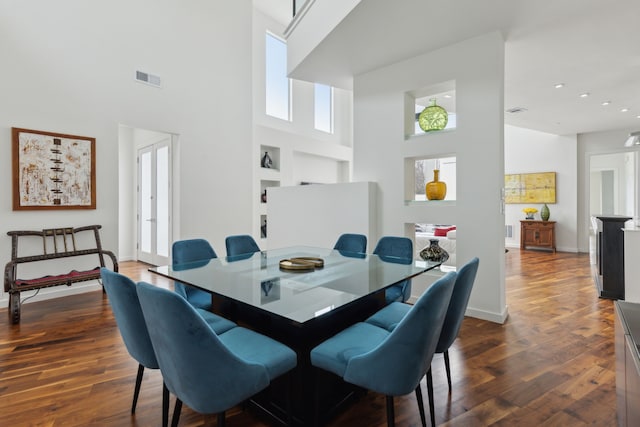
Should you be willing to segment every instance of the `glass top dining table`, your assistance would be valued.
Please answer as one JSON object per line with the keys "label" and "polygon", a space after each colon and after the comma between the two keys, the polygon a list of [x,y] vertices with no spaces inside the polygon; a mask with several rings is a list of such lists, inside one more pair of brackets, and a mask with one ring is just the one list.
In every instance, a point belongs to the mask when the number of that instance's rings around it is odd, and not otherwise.
{"label": "glass top dining table", "polygon": [[[392,285],[414,277],[439,266],[439,262],[416,260],[406,260],[392,257],[353,253],[324,248],[296,246],[259,252],[234,257],[220,258],[166,266],[152,267],[150,271],[171,279],[196,287],[216,295],[243,303],[301,324],[320,317],[362,298],[382,291]],[[321,258],[324,263],[323,267],[304,272],[285,270],[280,267],[280,261],[297,257]]]}

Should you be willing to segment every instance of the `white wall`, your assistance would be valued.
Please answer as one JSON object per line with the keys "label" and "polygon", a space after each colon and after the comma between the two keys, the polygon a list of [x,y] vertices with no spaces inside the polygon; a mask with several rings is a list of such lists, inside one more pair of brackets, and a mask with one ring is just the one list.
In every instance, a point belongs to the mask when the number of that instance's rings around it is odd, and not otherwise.
{"label": "white wall", "polygon": [[[328,133],[314,129],[314,83],[297,80],[291,81],[291,121],[281,120],[265,114],[265,36],[267,31],[280,37],[285,29],[282,25],[255,8],[253,15],[253,104],[252,108],[254,149],[251,158],[254,177],[253,188],[254,212],[252,229],[246,229],[243,224],[238,224],[230,230],[230,234],[247,233],[252,234],[256,240],[260,237],[261,218],[270,215],[269,204],[260,204],[260,196],[264,181],[275,182],[280,186],[299,185],[301,181],[323,183],[338,183],[351,181],[352,145],[352,95],[350,91],[334,88],[333,106],[334,110],[334,133]],[[261,146],[273,147],[278,151],[276,170],[265,170],[260,167],[260,160],[263,153]],[[268,239],[259,239],[260,247],[264,249],[270,247]]]}
{"label": "white wall", "polygon": [[[500,194],[504,184],[503,107],[504,65],[504,42],[499,33],[491,33],[375,70],[354,77],[354,180],[378,182],[380,188],[378,208],[380,234],[412,236],[413,229],[405,224],[420,223],[449,223],[457,225],[457,259],[458,267],[475,256],[481,257],[479,272],[469,304],[468,314],[503,323],[507,314],[505,294],[504,259],[504,215],[501,209]],[[413,106],[411,102],[404,111],[407,93],[455,80],[457,127],[454,131],[434,132],[405,139],[405,121],[413,115]],[[414,158],[442,157],[443,153],[457,156],[457,200],[453,202],[427,202],[405,203],[406,185],[413,189]]]}
{"label": "white wall", "polygon": [[[590,160],[592,155],[596,155],[627,152],[636,154],[640,151],[638,146],[628,147],[624,147],[624,143],[631,132],[637,131],[637,129],[622,129],[608,131],[579,134],[577,138],[578,149],[577,158],[578,211],[577,220],[578,247],[580,252],[589,252],[589,230],[590,226],[589,213],[589,200]],[[638,193],[640,186],[638,182],[638,178],[636,175],[636,205],[634,208],[635,215],[631,216],[637,216],[640,211],[638,207],[640,200]]]}
{"label": "white wall", "polygon": [[[577,252],[577,185],[576,181],[577,169],[577,136],[562,136],[506,125],[505,130],[505,174],[533,173],[538,172],[556,172],[556,204],[548,204],[550,212],[550,220],[556,221],[556,244],[558,251]],[[506,238],[506,245],[510,247],[520,247],[520,222],[525,216],[521,209],[531,206],[539,209],[535,219],[539,219],[539,213],[543,204],[506,204],[505,209],[505,225],[513,225],[513,238]]]}
{"label": "white wall", "polygon": [[[138,211],[137,189],[138,185],[138,174],[137,155],[139,149],[167,139],[171,140],[173,135],[142,129],[134,129],[121,125],[119,140],[119,239],[118,252],[120,260],[137,260],[137,254],[136,246],[138,233],[137,215]],[[172,182],[172,186],[179,187],[180,178],[179,173],[175,173],[175,181]],[[171,212],[170,217],[172,223],[176,220],[178,212]],[[171,144],[171,154],[177,151],[175,144]],[[179,210],[179,203],[174,203],[175,210]],[[170,235],[175,234],[176,228],[172,227]],[[173,163],[177,163],[177,158],[172,156]],[[172,165],[172,170],[177,168]]]}
{"label": "white wall", "polygon": [[118,257],[122,260],[131,260],[136,258],[136,250],[135,245],[137,232],[135,219],[133,216],[137,209],[137,200],[133,187],[137,181],[136,172],[137,171],[136,164],[134,136],[134,129],[124,126],[119,126],[118,151],[118,191],[119,195],[118,200]]}
{"label": "white wall", "polygon": [[[254,123],[258,127],[266,127],[296,135],[297,139],[307,145],[321,145],[318,142],[327,147],[335,145],[352,147],[352,95],[350,91],[334,88],[334,113],[335,121],[333,134],[314,129],[314,82],[310,82],[292,79],[291,91],[292,121],[287,121],[275,118],[265,114],[265,79],[264,75],[265,65],[265,38],[267,30],[277,36],[281,36],[284,29],[282,25],[264,14],[259,9],[254,9],[253,18],[253,57],[252,72],[254,89],[252,110]],[[262,140],[257,144],[270,145]]]}
{"label": "white wall", "polygon": [[[3,230],[35,229],[96,223],[103,224],[103,246],[118,252],[119,221],[118,216],[118,154],[119,124],[177,134],[180,138],[182,170],[180,184],[176,191],[180,193],[180,237],[205,237],[217,248],[223,248],[224,238],[231,228],[250,229],[252,222],[252,160],[253,151],[250,109],[252,102],[252,6],[249,0],[228,2],[189,0],[181,2],[158,2],[150,0],[89,3],[78,0],[62,0],[55,2],[0,2],[0,53],[3,57],[0,84],[0,141],[8,150],[12,126],[95,137],[97,158],[97,207],[95,211],[12,211],[10,186],[0,193],[0,208]],[[161,89],[137,83],[133,79],[136,68],[159,75],[164,82]],[[9,155],[0,157],[0,168],[4,183],[11,183],[11,161]],[[3,261],[9,261],[10,239],[2,232],[0,236],[0,247],[5,247]],[[66,288],[53,288],[40,294],[66,292]]]}
{"label": "white wall", "polygon": [[377,188],[376,183],[360,182],[323,185],[310,185],[274,188],[269,194],[270,199],[268,231],[270,248],[278,248],[296,245],[304,245],[330,248],[334,246],[339,236],[344,233],[353,233],[362,234],[368,237],[368,252],[372,252],[375,244],[371,237],[376,235],[376,206]]}
{"label": "white wall", "polygon": [[[634,215],[635,188],[634,183],[635,159],[634,153],[625,152],[610,154],[595,154],[590,156],[590,199],[589,203],[590,207],[589,211],[591,215],[597,215],[601,214],[612,215]],[[602,172],[606,172],[611,173],[612,179],[613,191],[609,195],[610,188],[602,189]],[[608,211],[602,207],[603,201],[603,196],[602,191],[604,191],[606,197],[610,197],[613,202]]]}
{"label": "white wall", "polygon": [[348,171],[345,171],[347,162],[338,162],[333,159],[301,152],[294,152],[293,159],[292,179],[294,184],[298,184],[302,182],[311,183],[319,183],[324,184],[348,182]]}
{"label": "white wall", "polygon": [[[288,56],[288,72],[295,74],[301,72],[300,68],[304,68],[300,74],[305,76],[314,75],[321,77],[323,73],[322,66],[308,65],[309,59],[303,64],[304,60],[311,51],[317,47],[319,43],[327,37],[335,28],[362,0],[343,0],[334,2],[318,1],[308,1],[287,29],[287,31],[292,48],[291,52]],[[350,88],[350,81],[342,81],[337,85],[344,88]]]}
{"label": "white wall", "polygon": [[[98,223],[103,225],[103,245],[128,260],[134,256],[136,228],[130,213],[135,209],[135,193],[131,192],[135,169],[133,129],[146,129],[174,134],[174,238],[206,237],[220,253],[226,235],[249,232],[259,236],[259,145],[282,146],[282,183],[289,186],[296,180],[335,182],[350,180],[352,153],[352,93],[336,88],[334,95],[335,133],[329,134],[313,129],[313,83],[293,81],[293,122],[284,122],[264,115],[264,32],[268,28],[277,34],[285,29],[259,12],[254,13],[251,1],[215,2],[192,0],[176,3],[160,3],[144,0],[133,3],[122,1],[91,5],[77,0],[62,0],[53,4],[38,2],[0,4],[0,52],[3,57],[0,106],[0,137],[9,148],[11,126],[96,137],[97,141],[97,209],[93,211],[11,212],[11,194],[8,187],[0,196],[4,230],[41,228]],[[133,78],[135,69],[159,75],[164,83],[160,89],[137,83]],[[6,183],[11,181],[10,156],[0,158]],[[43,290],[40,295],[73,292],[84,285],[71,287]],[[8,236],[0,237],[6,249],[5,262],[10,255]],[[293,167],[298,159],[303,165]],[[0,302],[7,297],[0,293]]]}

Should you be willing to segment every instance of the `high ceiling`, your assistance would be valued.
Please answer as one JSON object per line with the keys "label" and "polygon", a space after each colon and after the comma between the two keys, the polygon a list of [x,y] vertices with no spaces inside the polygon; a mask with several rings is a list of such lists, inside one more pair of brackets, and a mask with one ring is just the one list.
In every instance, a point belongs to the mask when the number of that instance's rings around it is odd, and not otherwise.
{"label": "high ceiling", "polygon": [[[293,75],[348,88],[354,75],[492,31],[500,31],[505,39],[505,109],[520,107],[527,110],[516,114],[505,112],[505,123],[555,134],[571,134],[618,129],[640,130],[640,0],[458,0],[446,1],[424,0],[364,0],[342,22],[305,60]],[[255,5],[287,25],[291,14],[291,0],[254,0]],[[559,83],[565,84],[562,88],[554,88]]]}

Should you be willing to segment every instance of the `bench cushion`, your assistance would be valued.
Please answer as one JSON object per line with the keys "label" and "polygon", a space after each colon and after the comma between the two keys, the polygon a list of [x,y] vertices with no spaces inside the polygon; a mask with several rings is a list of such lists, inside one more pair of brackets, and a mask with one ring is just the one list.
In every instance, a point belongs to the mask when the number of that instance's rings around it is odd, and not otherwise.
{"label": "bench cushion", "polygon": [[36,287],[41,287],[52,286],[61,284],[78,282],[83,281],[97,279],[100,277],[100,268],[98,267],[91,270],[81,271],[73,270],[69,273],[56,275],[50,275],[38,278],[28,279],[15,279],[15,288]]}

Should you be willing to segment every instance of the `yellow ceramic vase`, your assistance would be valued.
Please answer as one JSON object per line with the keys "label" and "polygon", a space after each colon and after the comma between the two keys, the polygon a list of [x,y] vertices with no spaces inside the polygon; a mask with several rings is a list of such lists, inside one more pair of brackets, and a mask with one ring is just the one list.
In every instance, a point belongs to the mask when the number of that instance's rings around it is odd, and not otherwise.
{"label": "yellow ceramic vase", "polygon": [[444,200],[446,193],[446,183],[442,181],[439,181],[439,170],[435,169],[434,171],[434,176],[433,181],[429,182],[425,185],[425,190],[426,196],[428,200]]}

